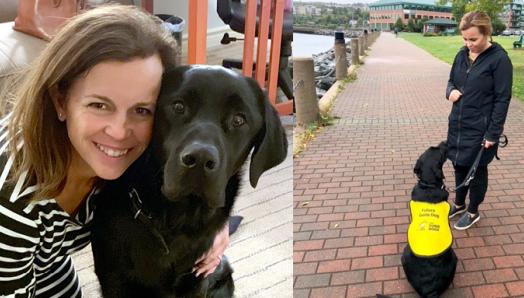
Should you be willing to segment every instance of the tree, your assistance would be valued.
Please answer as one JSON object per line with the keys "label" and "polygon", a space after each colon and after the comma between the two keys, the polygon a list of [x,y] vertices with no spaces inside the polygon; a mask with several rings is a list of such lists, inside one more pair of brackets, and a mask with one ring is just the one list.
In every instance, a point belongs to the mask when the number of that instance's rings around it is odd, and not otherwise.
{"label": "tree", "polygon": [[401,19],[399,18],[398,18],[395,23],[394,26],[394,28],[398,28],[399,31],[402,31],[404,29],[404,25]]}
{"label": "tree", "polygon": [[417,19],[415,23],[415,26],[414,31],[417,32],[422,32],[423,30],[424,23],[422,22],[425,22],[421,19]]}
{"label": "tree", "polygon": [[455,19],[455,20],[459,21],[465,13],[466,11],[466,5],[471,1],[469,0],[437,0],[437,5],[445,5],[449,3],[451,3],[452,7],[452,14]]}
{"label": "tree", "polygon": [[490,17],[493,20],[497,19],[498,14],[503,11],[505,5],[510,4],[512,0],[437,0],[437,5],[445,5],[451,2],[452,8],[452,14],[458,22],[466,12],[475,11],[482,11],[487,13]]}
{"label": "tree", "polygon": [[499,34],[506,29],[506,25],[501,22],[500,19],[497,18],[492,21],[492,25],[494,34],[498,35]]}
{"label": "tree", "polygon": [[411,17],[408,21],[407,26],[407,30],[410,32],[414,32],[415,30],[415,24],[413,19]]}

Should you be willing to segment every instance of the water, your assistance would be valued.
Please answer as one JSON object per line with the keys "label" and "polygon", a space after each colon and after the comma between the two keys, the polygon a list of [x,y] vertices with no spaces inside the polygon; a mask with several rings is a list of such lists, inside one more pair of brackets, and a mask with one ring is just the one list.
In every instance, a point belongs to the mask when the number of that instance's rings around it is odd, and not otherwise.
{"label": "water", "polygon": [[[292,46],[293,56],[298,57],[305,57],[313,55],[311,54],[316,54],[327,51],[334,46],[334,36],[322,35],[307,34],[299,33],[293,33],[293,41]],[[346,38],[346,43],[347,45],[350,39]]]}

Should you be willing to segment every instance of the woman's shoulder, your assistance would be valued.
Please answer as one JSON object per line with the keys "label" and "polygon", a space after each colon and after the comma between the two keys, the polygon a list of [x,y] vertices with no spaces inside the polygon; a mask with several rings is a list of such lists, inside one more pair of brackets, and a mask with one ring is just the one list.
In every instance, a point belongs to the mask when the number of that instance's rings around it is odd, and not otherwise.
{"label": "woman's shoulder", "polygon": [[455,61],[455,62],[462,59],[466,59],[467,57],[467,48],[464,46],[462,46],[457,52],[454,59]]}
{"label": "woman's shoulder", "polygon": [[46,199],[36,200],[29,195],[20,195],[16,197],[11,196],[13,188],[10,184],[0,191],[0,227],[8,226],[14,230],[24,231],[24,234],[36,237],[45,232],[49,226],[55,226],[60,222],[61,226],[70,216],[61,209],[54,199]]}
{"label": "woman's shoulder", "polygon": [[507,68],[511,69],[511,60],[506,50],[499,44],[495,42],[493,42],[486,57],[486,59],[484,59],[491,69],[495,69],[500,67]]}
{"label": "woman's shoulder", "polygon": [[13,187],[6,185],[0,192],[0,226],[4,233],[13,235],[20,234],[35,239],[39,238],[40,233],[39,232],[40,228],[37,221],[34,213],[27,211],[27,201],[21,200],[17,200],[13,201],[9,199],[9,194]]}

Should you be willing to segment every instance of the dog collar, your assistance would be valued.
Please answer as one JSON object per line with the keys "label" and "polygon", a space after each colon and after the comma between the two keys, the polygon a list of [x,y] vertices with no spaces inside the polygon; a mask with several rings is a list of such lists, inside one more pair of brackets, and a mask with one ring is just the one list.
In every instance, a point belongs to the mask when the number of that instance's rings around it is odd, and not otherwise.
{"label": "dog collar", "polygon": [[429,184],[422,181],[418,181],[418,184],[424,187],[429,188],[442,189],[446,189],[444,182],[443,184],[439,186],[435,184]]}
{"label": "dog collar", "polygon": [[440,254],[449,248],[452,243],[452,235],[448,218],[450,207],[447,201],[436,203],[432,203],[410,200],[411,222],[408,228],[408,244],[415,255],[422,257],[432,257]]}
{"label": "dog collar", "polygon": [[152,215],[144,212],[144,208],[143,203],[138,193],[135,188],[132,188],[130,192],[128,193],[131,200],[131,206],[133,217],[133,219],[137,220],[146,226],[150,230],[154,237],[159,240],[163,248],[165,254],[168,255],[170,252],[169,248],[164,238],[160,232],[156,228],[152,221]]}

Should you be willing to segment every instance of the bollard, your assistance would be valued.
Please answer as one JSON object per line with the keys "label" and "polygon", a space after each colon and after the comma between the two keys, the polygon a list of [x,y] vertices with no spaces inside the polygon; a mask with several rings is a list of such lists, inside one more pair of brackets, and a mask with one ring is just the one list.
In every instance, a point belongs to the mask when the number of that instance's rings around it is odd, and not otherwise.
{"label": "bollard", "polygon": [[316,92],[314,76],[314,63],[312,57],[293,57],[293,84],[295,87],[294,93],[296,108],[296,123],[301,126],[305,126],[313,122],[318,121],[319,117],[319,111]]}
{"label": "bollard", "polygon": [[334,46],[335,50],[335,56],[336,76],[336,80],[340,80],[344,79],[347,75],[348,63],[347,65],[346,49],[344,36],[344,32],[335,32],[335,42]]}
{"label": "bollard", "polygon": [[365,51],[368,50],[368,49],[370,45],[370,40],[368,30],[365,29],[364,32],[363,36],[364,38],[364,49]]}
{"label": "bollard", "polygon": [[351,47],[351,65],[356,65],[360,64],[359,57],[359,42],[358,38],[352,38],[350,43]]}
{"label": "bollard", "polygon": [[359,54],[360,56],[364,56],[364,40],[363,42],[364,38],[361,36],[358,37],[359,43]]}

